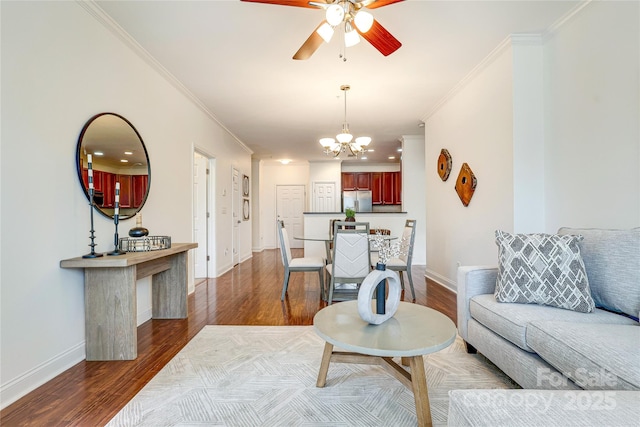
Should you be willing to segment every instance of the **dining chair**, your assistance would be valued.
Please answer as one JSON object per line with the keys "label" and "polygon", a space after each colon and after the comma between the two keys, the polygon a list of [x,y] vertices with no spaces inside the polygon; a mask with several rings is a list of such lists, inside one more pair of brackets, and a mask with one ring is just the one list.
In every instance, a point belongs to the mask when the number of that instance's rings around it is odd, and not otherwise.
{"label": "dining chair", "polygon": [[338,222],[343,221],[340,219],[331,219],[329,222],[329,243],[328,247],[329,249],[327,255],[327,264],[331,264],[331,253],[333,249],[334,227],[335,223]]}
{"label": "dining chair", "polygon": [[[370,243],[371,249],[371,264],[374,269],[378,259],[378,251],[372,239]],[[388,229],[378,228],[370,228],[370,234],[373,235],[379,234],[383,236],[390,236],[392,231]]]}
{"label": "dining chair", "polygon": [[282,260],[284,271],[283,287],[282,291],[281,300],[285,300],[285,295],[287,291],[290,274],[292,272],[310,272],[317,271],[319,275],[319,280],[322,299],[325,295],[324,276],[325,260],[321,257],[312,257],[292,258],[288,234],[283,221],[277,219],[277,227],[279,235]]}
{"label": "dining chair", "polygon": [[[349,222],[339,221],[334,224],[334,241],[332,257],[332,263],[326,266],[326,270],[331,276],[328,286],[327,302],[330,306],[333,302],[336,283],[345,284],[355,284],[359,286],[371,271],[370,262],[369,229],[369,222]],[[355,295],[357,298],[357,290]]]}
{"label": "dining chair", "polygon": [[406,242],[408,242],[408,250],[403,252],[396,258],[392,258],[387,262],[386,267],[391,270],[399,272],[402,290],[404,290],[404,277],[402,273],[404,271],[407,275],[411,291],[413,300],[415,300],[415,292],[412,278],[411,269],[412,257],[415,235],[416,220],[406,220],[402,238]]}

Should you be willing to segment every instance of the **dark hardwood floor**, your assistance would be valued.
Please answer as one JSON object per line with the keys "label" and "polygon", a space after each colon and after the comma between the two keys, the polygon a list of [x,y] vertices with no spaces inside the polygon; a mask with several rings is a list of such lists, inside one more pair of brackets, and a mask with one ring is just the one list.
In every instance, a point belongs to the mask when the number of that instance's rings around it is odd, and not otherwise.
{"label": "dark hardwood floor", "polygon": [[[317,273],[292,273],[287,297],[284,302],[280,301],[283,271],[279,250],[264,250],[218,278],[198,280],[194,292],[188,297],[188,318],[183,320],[150,320],[138,327],[138,357],[135,361],[81,362],[1,411],[0,425],[4,427],[19,426],[103,426],[169,361],[206,325],[312,325],[314,314],[326,305],[321,301]],[[456,322],[456,299],[454,293],[438,284],[424,278],[424,267],[414,267],[412,271],[416,294],[416,303],[437,309]],[[404,300],[410,301],[410,290],[403,293]],[[302,251],[294,249],[293,256],[302,256]]]}

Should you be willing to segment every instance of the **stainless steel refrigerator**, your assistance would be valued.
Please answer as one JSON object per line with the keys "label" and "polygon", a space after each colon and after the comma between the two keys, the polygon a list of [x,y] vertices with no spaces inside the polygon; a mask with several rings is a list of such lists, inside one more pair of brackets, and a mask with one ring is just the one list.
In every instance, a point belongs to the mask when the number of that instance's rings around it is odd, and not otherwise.
{"label": "stainless steel refrigerator", "polygon": [[343,191],[343,210],[350,208],[354,209],[357,212],[372,212],[372,192],[369,190],[365,191],[362,190],[358,191]]}

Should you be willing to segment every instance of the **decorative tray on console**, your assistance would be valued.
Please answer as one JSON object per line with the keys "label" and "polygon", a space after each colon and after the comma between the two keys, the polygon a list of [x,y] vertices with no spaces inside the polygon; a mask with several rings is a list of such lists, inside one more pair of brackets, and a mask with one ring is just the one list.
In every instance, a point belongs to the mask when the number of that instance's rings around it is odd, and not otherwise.
{"label": "decorative tray on console", "polygon": [[143,237],[128,237],[119,239],[119,246],[122,251],[129,252],[142,252],[166,249],[171,248],[171,238],[168,236],[145,236]]}

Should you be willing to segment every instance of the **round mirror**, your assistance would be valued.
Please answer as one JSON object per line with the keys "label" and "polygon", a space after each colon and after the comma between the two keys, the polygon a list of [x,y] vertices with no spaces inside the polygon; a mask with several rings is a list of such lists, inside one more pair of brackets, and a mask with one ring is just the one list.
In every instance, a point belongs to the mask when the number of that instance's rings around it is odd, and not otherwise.
{"label": "round mirror", "polygon": [[124,219],[134,216],[143,206],[148,196],[150,184],[150,164],[146,148],[139,134],[133,125],[126,118],[114,113],[102,113],[93,117],[85,124],[80,135],[77,146],[76,161],[78,176],[85,194],[89,200],[88,169],[88,155],[92,155],[92,164],[94,188],[94,202],[97,209],[106,217],[113,218],[116,194],[116,183],[120,186],[119,199],[119,218]]}

